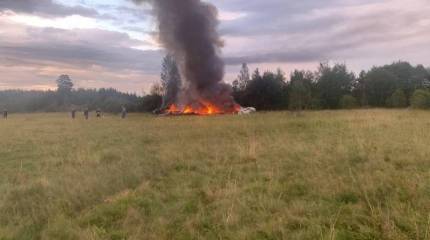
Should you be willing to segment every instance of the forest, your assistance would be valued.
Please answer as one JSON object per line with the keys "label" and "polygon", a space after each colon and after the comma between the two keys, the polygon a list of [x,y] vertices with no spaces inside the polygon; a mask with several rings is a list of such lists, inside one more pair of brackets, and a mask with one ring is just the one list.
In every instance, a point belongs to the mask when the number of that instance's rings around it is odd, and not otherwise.
{"label": "forest", "polygon": [[[374,67],[367,71],[362,71],[358,74],[349,70],[346,64],[331,64],[327,62],[321,63],[316,71],[302,70],[293,70],[289,76],[281,70],[274,71],[262,71],[258,69],[251,71],[246,63],[243,64],[237,78],[231,84],[233,96],[238,104],[247,107],[251,106],[260,111],[289,110],[351,109],[356,108],[406,108],[410,107],[424,109],[430,108],[430,69],[420,65],[413,66],[409,62],[398,61],[387,65]],[[171,57],[166,56],[163,62],[160,77],[160,82],[153,85],[149,93],[142,96],[134,94],[120,92],[114,89],[75,89],[71,77],[67,75],[60,75],[56,81],[57,90],[43,91],[6,90],[0,91],[0,109],[6,109],[11,112],[59,112],[87,108],[91,110],[100,109],[105,112],[118,112],[123,105],[131,112],[152,112],[160,107],[173,89],[179,89],[181,85],[180,74],[175,62]]]}

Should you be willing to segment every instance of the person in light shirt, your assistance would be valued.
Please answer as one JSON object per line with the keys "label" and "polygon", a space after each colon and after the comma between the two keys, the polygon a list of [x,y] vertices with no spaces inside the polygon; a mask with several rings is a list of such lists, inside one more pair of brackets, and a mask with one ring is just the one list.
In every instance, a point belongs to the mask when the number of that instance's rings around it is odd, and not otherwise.
{"label": "person in light shirt", "polygon": [[127,110],[124,105],[123,107],[122,105],[121,118],[124,119],[125,119],[127,114]]}

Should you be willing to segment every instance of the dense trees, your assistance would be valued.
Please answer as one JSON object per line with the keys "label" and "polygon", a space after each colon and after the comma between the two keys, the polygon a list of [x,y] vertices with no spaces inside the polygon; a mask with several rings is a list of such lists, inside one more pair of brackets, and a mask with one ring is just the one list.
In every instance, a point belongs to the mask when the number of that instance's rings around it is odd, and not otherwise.
{"label": "dense trees", "polygon": [[122,93],[114,89],[73,89],[73,83],[71,79],[68,75],[62,75],[56,80],[57,86],[57,91],[33,91],[11,90],[0,91],[0,108],[3,107],[8,109],[13,112],[45,112],[70,111],[72,108],[80,110],[79,109],[89,108],[90,110],[99,108],[107,112],[118,112],[121,110],[121,106],[125,106],[130,111],[137,111],[142,108],[141,103],[143,99],[133,94]]}
{"label": "dense trees", "polygon": [[48,112],[69,111],[73,108],[78,110],[86,108],[93,110],[99,108],[107,112],[118,112],[121,110],[121,106],[126,106],[129,111],[140,111],[142,98],[132,94],[122,93],[114,89],[78,89],[71,91],[67,99],[67,103],[64,102],[63,96],[56,91],[32,91],[12,90],[0,91],[0,108],[4,107],[13,112]]}
{"label": "dense trees", "polygon": [[314,82],[314,77],[312,72],[308,71],[303,71],[295,70],[291,75],[289,84],[287,92],[289,97],[289,109],[293,110],[297,110],[299,111],[304,109],[308,109],[312,108],[312,94]]}
{"label": "dense trees", "polygon": [[387,100],[386,105],[390,107],[397,108],[403,108],[408,106],[408,102],[407,97],[405,93],[402,89],[397,89]]}
{"label": "dense trees", "polygon": [[245,106],[253,106],[260,110],[287,109],[295,110],[327,108],[333,109],[340,108],[340,100],[345,95],[351,94],[355,78],[354,74],[348,71],[345,64],[336,64],[332,67],[327,63],[321,63],[317,72],[313,73],[309,71],[300,70],[296,70],[291,74],[289,82],[286,79],[284,73],[279,70],[275,73],[269,72],[265,72],[262,77],[257,69],[244,88],[235,88],[235,96],[239,103]]}
{"label": "dense trees", "polygon": [[352,109],[358,107],[358,103],[356,98],[351,95],[344,95],[340,98],[339,105],[342,109]]}
{"label": "dense trees", "polygon": [[355,79],[354,73],[348,72],[347,68],[345,64],[336,64],[332,67],[327,63],[322,63],[319,68],[316,74],[317,82],[316,82],[319,95],[320,103],[322,108],[335,109],[340,108],[340,100],[342,96],[350,93],[352,89],[353,83]]}
{"label": "dense trees", "polygon": [[429,90],[419,89],[414,92],[411,98],[411,105],[413,108],[422,109],[429,109],[430,107],[430,92]]}
{"label": "dense trees", "polygon": [[[405,95],[407,100],[407,105],[409,104],[409,100],[408,100],[416,89],[422,89],[428,87],[429,72],[421,65],[414,67],[407,62],[396,62],[392,64],[379,67],[375,67],[365,74],[364,78],[365,86],[365,90],[368,102],[370,106],[374,106],[385,107],[390,106],[389,98],[398,90],[402,90]],[[400,92],[396,93],[400,95]]]}
{"label": "dense trees", "polygon": [[257,69],[251,79],[247,81],[245,87],[236,87],[245,85],[240,84],[243,70],[233,85],[237,101],[244,106],[253,106],[260,110],[285,109],[297,110],[306,109],[331,109],[365,107],[388,107],[401,108],[411,106],[425,108],[428,91],[423,91],[430,88],[430,71],[421,65],[413,66],[407,62],[395,62],[392,64],[373,68],[367,72],[363,71],[357,76],[347,68],[346,64],[335,64],[321,63],[317,71],[313,72],[301,70],[294,70],[287,82],[282,72],[274,73],[266,72],[262,77]]}
{"label": "dense trees", "polygon": [[252,79],[248,82],[243,90],[236,89],[236,93],[237,99],[242,105],[247,106],[252,106],[258,109],[270,110],[274,110],[281,109],[287,104],[287,98],[285,90],[287,85],[286,84],[284,74],[280,70],[276,73],[270,72],[269,71],[265,72],[261,75],[258,69],[253,73]]}
{"label": "dense trees", "polygon": [[366,74],[364,82],[365,86],[365,91],[368,103],[371,106],[383,107],[386,105],[386,101],[393,93],[396,89],[396,84],[399,80],[396,75],[389,71],[383,68],[374,68]]}
{"label": "dense trees", "polygon": [[[430,70],[421,65],[413,66],[407,62],[396,62],[392,64],[373,68],[368,71],[363,71],[357,76],[349,70],[345,64],[335,64],[321,63],[317,71],[293,70],[288,80],[282,70],[261,72],[258,68],[251,74],[247,64],[243,64],[237,79],[232,84],[235,99],[241,106],[251,106],[261,110],[277,110],[288,109],[293,110],[314,109],[331,109],[365,107],[385,107],[402,108],[410,106],[416,108],[430,109]],[[80,109],[87,108],[93,109],[100,108],[104,111],[118,112],[124,104],[129,111],[140,111],[151,112],[165,105],[173,103],[181,86],[181,82],[179,70],[173,57],[167,55],[163,62],[160,83],[155,84],[148,95],[141,97],[131,94],[122,93],[112,89],[73,89],[73,83],[69,75],[62,75],[57,80],[58,91],[28,91],[14,90],[0,91],[0,109],[6,108],[14,112],[55,111],[68,111],[72,108]]]}

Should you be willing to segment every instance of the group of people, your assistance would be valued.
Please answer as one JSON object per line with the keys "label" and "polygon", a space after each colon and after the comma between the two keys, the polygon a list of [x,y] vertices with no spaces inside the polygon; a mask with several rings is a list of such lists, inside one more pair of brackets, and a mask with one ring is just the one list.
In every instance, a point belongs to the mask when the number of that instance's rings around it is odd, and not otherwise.
{"label": "group of people", "polygon": [[[127,114],[127,110],[124,105],[123,107],[122,105],[121,110],[121,118],[124,119],[126,118]],[[83,112],[84,116],[84,117],[87,121],[89,118],[89,114],[90,112],[88,108],[85,108]],[[96,111],[96,116],[97,118],[101,118],[102,116],[102,112],[100,108],[99,107]],[[76,114],[77,110],[76,109],[72,109],[71,111],[71,115],[72,119],[74,119],[76,118]]]}
{"label": "group of people", "polygon": [[[121,118],[124,119],[126,118],[127,114],[127,110],[124,105],[123,107],[122,105],[121,110]],[[89,112],[90,112],[88,108],[87,108],[83,111],[85,119],[88,120],[89,118]],[[96,116],[97,118],[101,118],[102,116],[102,112],[100,108],[99,107],[96,111]],[[76,109],[72,109],[71,111],[71,115],[72,119],[74,119],[76,118],[76,114],[77,110]],[[5,109],[3,111],[3,118],[6,119],[8,118],[8,111],[9,110]]]}

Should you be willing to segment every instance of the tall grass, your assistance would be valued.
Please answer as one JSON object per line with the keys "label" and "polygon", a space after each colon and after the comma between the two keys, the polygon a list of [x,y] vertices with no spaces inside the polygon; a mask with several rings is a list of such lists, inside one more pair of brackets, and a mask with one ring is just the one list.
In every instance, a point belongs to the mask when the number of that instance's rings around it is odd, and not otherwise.
{"label": "tall grass", "polygon": [[0,121],[0,239],[237,239],[430,239],[430,112],[402,110],[358,110],[354,111],[336,111],[306,112],[299,116],[287,112],[258,114],[246,116],[186,117],[167,118],[144,115],[131,115],[129,119],[121,120],[115,116],[108,116],[103,119],[72,120],[65,114],[33,114],[13,115],[6,121]]}

